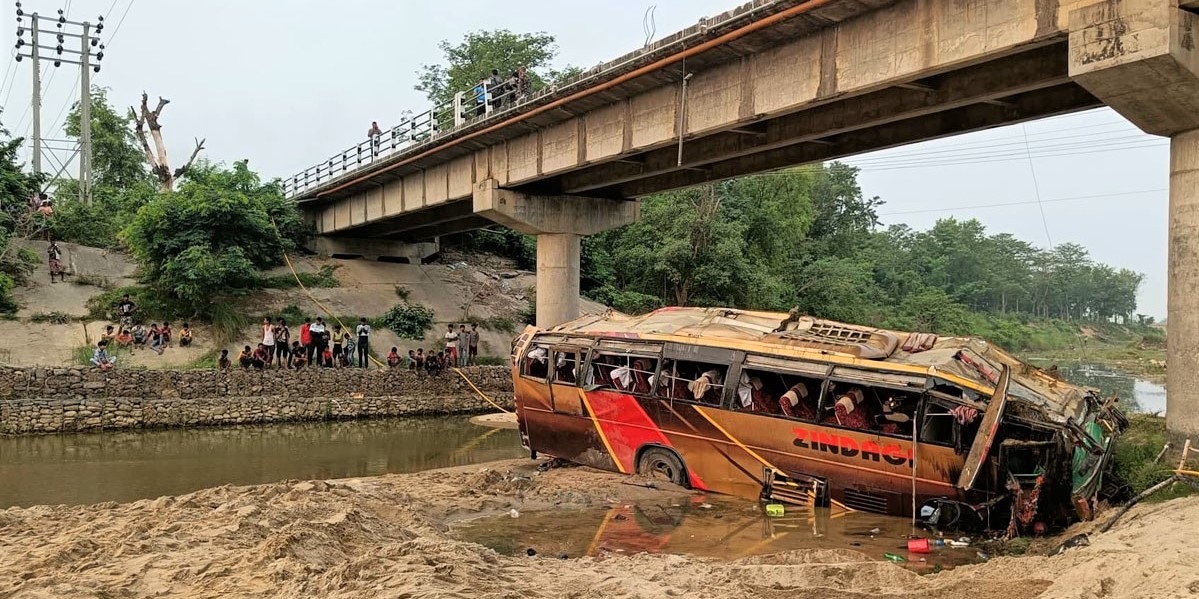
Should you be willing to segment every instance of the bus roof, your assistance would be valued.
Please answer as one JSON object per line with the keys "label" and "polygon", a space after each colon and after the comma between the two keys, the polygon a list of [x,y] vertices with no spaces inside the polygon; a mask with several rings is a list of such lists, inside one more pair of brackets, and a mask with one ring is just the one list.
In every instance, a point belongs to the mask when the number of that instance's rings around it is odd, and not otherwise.
{"label": "bus roof", "polygon": [[1085,412],[1084,391],[1024,362],[981,338],[965,337],[948,337],[847,324],[798,314],[742,310],[727,308],[695,308],[667,307],[639,316],[630,316],[615,311],[585,316],[553,328],[552,332],[591,337],[628,338],[707,345],[837,364],[848,364],[898,372],[943,375],[970,383],[975,390],[989,394],[1004,365],[1011,367],[1013,384],[1009,395],[1037,407],[1053,420],[1061,422],[1066,418],[1078,418]]}

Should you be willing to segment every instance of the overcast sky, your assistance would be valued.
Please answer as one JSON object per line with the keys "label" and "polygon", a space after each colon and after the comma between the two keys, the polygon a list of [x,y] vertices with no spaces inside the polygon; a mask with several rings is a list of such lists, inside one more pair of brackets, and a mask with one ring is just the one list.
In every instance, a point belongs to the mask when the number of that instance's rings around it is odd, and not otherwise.
{"label": "overcast sky", "polygon": [[[244,157],[265,177],[286,177],[360,141],[372,119],[386,127],[408,108],[419,112],[427,108],[422,94],[413,90],[419,66],[442,60],[436,44],[443,39],[457,41],[468,31],[497,28],[554,34],[561,48],[557,63],[588,67],[619,56],[644,44],[643,15],[655,4],[656,39],[735,6],[739,0],[608,0],[602,3],[515,1],[402,2],[378,0],[191,0],[23,0],[24,10],[52,14],[65,6],[74,21],[109,14],[103,37],[109,47],[95,83],[110,88],[110,99],[119,106],[135,103],[142,90],[173,100],[161,119],[173,162],[186,158],[195,137],[207,137],[207,156],[227,163]],[[884,198],[883,221],[927,229],[940,217],[980,218],[991,232],[1008,232],[1040,246],[1074,241],[1089,248],[1094,259],[1147,274],[1139,299],[1139,311],[1164,318],[1166,308],[1166,233],[1168,148],[1164,139],[1143,135],[1112,111],[1099,110],[865,155],[848,161],[862,167],[861,181],[866,193]],[[31,64],[8,59],[1,68],[8,75],[0,92],[4,107],[0,120],[15,135],[28,135]],[[77,68],[44,72],[43,135],[62,137],[61,118],[77,89]],[[0,45],[10,49],[14,42],[12,4],[6,4],[9,25],[0,30]]]}

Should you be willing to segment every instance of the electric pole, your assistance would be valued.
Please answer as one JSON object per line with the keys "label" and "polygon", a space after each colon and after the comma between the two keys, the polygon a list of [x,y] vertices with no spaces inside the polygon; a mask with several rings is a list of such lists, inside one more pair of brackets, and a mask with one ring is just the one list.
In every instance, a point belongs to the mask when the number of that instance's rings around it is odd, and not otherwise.
{"label": "electric pole", "polygon": [[[56,180],[62,176],[75,156],[79,156],[79,169],[78,184],[80,201],[92,204],[92,160],[90,76],[92,72],[99,73],[104,47],[97,37],[104,27],[104,16],[98,17],[93,36],[91,22],[69,21],[63,9],[58,9],[58,17],[45,17],[37,13],[25,14],[18,0],[16,7],[18,26],[16,48],[16,61],[29,57],[33,64],[32,116],[32,163],[35,174],[42,174],[44,145],[48,141],[61,142],[65,140],[47,140],[42,136],[41,125],[42,92],[40,67],[43,60],[50,61],[56,68],[66,63],[80,67],[79,141],[76,150],[62,162],[51,152],[50,159],[57,164],[58,169],[51,179]],[[41,37],[48,32],[43,25],[54,22],[56,46],[43,45]],[[65,45],[67,37],[80,38],[80,50],[71,50]],[[29,19],[30,43],[25,43],[25,18]],[[96,64],[92,63],[92,49],[97,47]]]}
{"label": "electric pole", "polygon": [[[32,96],[32,117],[33,168],[35,175],[42,173],[41,162],[41,91],[40,68],[40,58],[38,32],[38,15],[34,12],[31,25],[31,35],[32,43],[31,50],[33,79]],[[18,20],[20,23],[21,11],[18,2]],[[18,40],[18,50],[22,41]],[[18,53],[17,60],[22,59]]]}

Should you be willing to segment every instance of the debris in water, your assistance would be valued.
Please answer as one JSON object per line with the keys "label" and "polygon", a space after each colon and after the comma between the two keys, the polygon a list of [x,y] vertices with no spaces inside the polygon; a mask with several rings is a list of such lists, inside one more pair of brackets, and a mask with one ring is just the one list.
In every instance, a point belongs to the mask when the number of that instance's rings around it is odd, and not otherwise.
{"label": "debris in water", "polygon": [[705,509],[711,509],[715,506],[709,503],[703,503],[698,507]]}
{"label": "debris in water", "polygon": [[883,554],[884,558],[892,562],[897,563],[902,563],[908,561],[904,557],[896,554],[887,552]]}
{"label": "debris in water", "polygon": [[568,559],[568,554],[564,552],[559,555],[559,559],[565,560]]}
{"label": "debris in water", "polygon": [[509,510],[509,514],[511,518],[519,518],[520,514],[518,510],[514,508]]}
{"label": "debris in water", "polygon": [[871,536],[878,535],[881,531],[881,529],[876,527],[870,530],[869,533]]}
{"label": "debris in water", "polygon": [[990,555],[982,551],[978,551],[976,554],[979,559],[985,562],[985,561],[989,561],[989,560],[991,556]]}
{"label": "debris in water", "polygon": [[537,555],[537,551],[533,548],[529,547],[526,551],[527,556],[532,557]]}

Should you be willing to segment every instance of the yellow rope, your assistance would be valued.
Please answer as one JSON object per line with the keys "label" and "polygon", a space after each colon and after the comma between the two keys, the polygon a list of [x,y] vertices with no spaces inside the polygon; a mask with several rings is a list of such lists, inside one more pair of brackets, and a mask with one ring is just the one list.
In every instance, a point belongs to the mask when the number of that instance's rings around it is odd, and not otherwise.
{"label": "yellow rope", "polygon": [[505,414],[511,414],[512,412],[499,405],[480,390],[474,384],[459,368],[451,367],[452,372],[453,371],[463,378],[467,383],[480,397]]}

